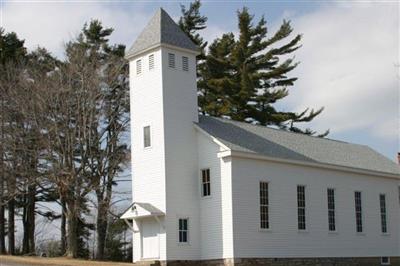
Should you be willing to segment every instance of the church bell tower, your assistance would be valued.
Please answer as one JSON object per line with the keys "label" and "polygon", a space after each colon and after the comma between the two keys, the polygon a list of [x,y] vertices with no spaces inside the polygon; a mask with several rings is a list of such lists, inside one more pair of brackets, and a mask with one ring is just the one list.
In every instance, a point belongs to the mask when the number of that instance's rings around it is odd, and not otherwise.
{"label": "church bell tower", "polygon": [[[198,121],[198,113],[196,79],[196,56],[199,50],[196,46],[161,7],[149,22],[127,53],[130,71],[131,137],[132,163],[132,178],[134,234],[133,238],[134,254],[134,261],[153,259],[162,261],[188,257],[192,258],[199,249],[199,232],[194,228],[199,228],[199,218],[197,185],[197,140],[193,123]],[[188,219],[191,230],[190,244],[177,249],[177,229],[180,217],[184,217]]]}

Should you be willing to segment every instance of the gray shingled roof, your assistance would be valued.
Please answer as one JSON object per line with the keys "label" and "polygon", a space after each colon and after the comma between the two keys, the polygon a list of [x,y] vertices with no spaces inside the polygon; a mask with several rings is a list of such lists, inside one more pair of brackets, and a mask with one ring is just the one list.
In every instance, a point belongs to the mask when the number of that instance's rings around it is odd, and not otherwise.
{"label": "gray shingled roof", "polygon": [[127,57],[133,56],[149,48],[159,44],[167,44],[186,49],[195,51],[199,51],[197,47],[164,10],[161,7],[155,14],[144,29],[131,47],[127,53]]}
{"label": "gray shingled roof", "polygon": [[295,160],[313,163],[319,163],[375,171],[392,174],[400,175],[400,167],[392,161],[367,146],[349,143],[323,138],[307,136],[302,134],[289,132],[282,130],[224,119],[206,116],[200,116],[198,126],[212,136],[216,138],[233,151],[247,152],[277,158]]}

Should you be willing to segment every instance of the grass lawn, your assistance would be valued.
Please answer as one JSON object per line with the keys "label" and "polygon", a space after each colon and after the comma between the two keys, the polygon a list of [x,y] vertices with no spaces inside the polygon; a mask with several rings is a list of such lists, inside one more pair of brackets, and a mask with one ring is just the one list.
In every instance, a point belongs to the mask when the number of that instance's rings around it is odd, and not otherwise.
{"label": "grass lawn", "polygon": [[45,265],[64,266],[95,266],[131,266],[134,264],[130,263],[106,262],[99,261],[83,260],[64,258],[63,257],[57,258],[49,258],[31,257],[9,256],[0,256],[0,265],[6,264],[7,266],[10,265],[39,266]]}

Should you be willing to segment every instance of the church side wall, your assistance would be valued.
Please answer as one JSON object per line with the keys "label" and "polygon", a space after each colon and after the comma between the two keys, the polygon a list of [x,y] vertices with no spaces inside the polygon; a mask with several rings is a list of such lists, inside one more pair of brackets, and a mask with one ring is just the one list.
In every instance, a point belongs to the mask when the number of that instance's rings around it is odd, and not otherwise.
{"label": "church side wall", "polygon": [[[398,190],[399,180],[369,176],[365,175],[264,161],[233,157],[232,163],[233,222],[234,236],[234,258],[273,258],[338,257],[366,257],[399,256],[400,251],[399,240],[399,194]],[[269,206],[270,230],[260,230],[259,181],[269,182]],[[299,231],[297,225],[297,185],[305,185],[306,203],[306,231]],[[336,196],[336,232],[328,232],[327,188],[334,188]],[[355,208],[354,191],[362,191],[363,222],[364,232],[356,234]],[[379,196],[380,192],[386,194],[386,199],[388,223],[388,234],[381,234],[381,226]]]}
{"label": "church side wall", "polygon": [[[201,246],[201,259],[206,260],[212,259],[227,258],[233,257],[232,226],[232,216],[231,177],[230,160],[224,161],[216,156],[221,149],[220,146],[212,141],[209,136],[204,135],[200,131],[197,135],[198,157],[198,193],[200,208],[200,224]],[[210,169],[211,191],[211,195],[206,197],[202,197],[201,192],[201,169]]]}

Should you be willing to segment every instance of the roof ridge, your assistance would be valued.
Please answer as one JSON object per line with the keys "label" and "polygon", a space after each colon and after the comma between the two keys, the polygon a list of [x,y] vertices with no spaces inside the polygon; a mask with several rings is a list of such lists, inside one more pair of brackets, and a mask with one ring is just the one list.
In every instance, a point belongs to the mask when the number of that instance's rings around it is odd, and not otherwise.
{"label": "roof ridge", "polygon": [[323,138],[315,136],[308,135],[300,133],[290,131],[277,128],[273,128],[268,126],[264,126],[259,124],[252,124],[247,122],[241,121],[220,117],[211,116],[207,115],[199,115],[203,117],[208,117],[213,118],[218,120],[222,120],[230,122],[242,124],[247,126],[251,126],[258,127],[264,129],[268,129],[278,131],[283,133],[294,134],[298,136],[306,137],[310,137],[316,139],[325,140],[343,143],[345,144],[356,145],[365,146],[365,145],[353,143],[350,143],[345,141],[328,138]]}
{"label": "roof ridge", "polygon": [[132,45],[128,50],[126,54],[127,58],[132,57],[146,50],[163,44],[170,45],[175,47],[197,52],[198,48],[197,46],[188,36],[162,7],[159,7],[143,29],[138,35],[136,39]]}
{"label": "roof ridge", "polygon": [[324,138],[316,137],[260,125],[256,125],[240,121],[224,118],[204,115],[200,115],[200,119],[197,125],[202,129],[225,145],[230,149],[234,151],[259,154],[259,155],[272,157],[280,159],[287,159],[299,161],[310,162],[348,167],[356,169],[393,174],[400,177],[400,167],[393,161],[366,145],[357,144]]}

